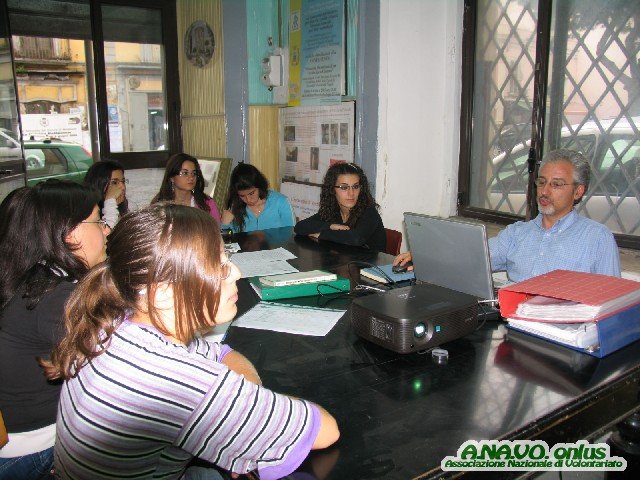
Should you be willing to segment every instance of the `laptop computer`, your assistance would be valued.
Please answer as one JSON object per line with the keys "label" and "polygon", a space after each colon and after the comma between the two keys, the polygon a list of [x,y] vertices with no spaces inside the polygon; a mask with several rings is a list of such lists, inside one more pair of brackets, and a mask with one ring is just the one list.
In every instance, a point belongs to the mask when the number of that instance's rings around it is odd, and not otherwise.
{"label": "laptop computer", "polygon": [[404,216],[407,239],[412,256],[416,281],[433,284],[471,295],[483,300],[497,301],[492,275],[485,226],[481,224],[406,212]]}

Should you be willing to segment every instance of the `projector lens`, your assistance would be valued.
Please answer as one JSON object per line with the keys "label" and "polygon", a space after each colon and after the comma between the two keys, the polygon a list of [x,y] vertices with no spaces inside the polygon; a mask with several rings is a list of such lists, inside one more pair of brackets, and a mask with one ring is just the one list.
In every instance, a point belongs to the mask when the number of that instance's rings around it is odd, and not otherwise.
{"label": "projector lens", "polygon": [[414,330],[414,335],[418,338],[419,338],[423,337],[426,333],[426,327],[423,323],[419,323],[415,325]]}

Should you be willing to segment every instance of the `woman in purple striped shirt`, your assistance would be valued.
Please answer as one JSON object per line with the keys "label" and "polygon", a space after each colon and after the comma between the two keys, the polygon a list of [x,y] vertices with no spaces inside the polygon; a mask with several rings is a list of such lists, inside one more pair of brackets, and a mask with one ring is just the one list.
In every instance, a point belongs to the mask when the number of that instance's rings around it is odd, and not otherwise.
{"label": "woman in purple striped shirt", "polygon": [[67,334],[45,366],[49,378],[65,378],[59,407],[55,451],[56,475],[62,478],[189,478],[188,464],[196,457],[236,474],[257,470],[261,479],[277,479],[295,470],[311,449],[324,448],[338,440],[339,430],[332,416],[316,404],[275,393],[261,386],[260,379],[252,364],[242,355],[223,344],[206,342],[197,336],[214,325],[230,321],[236,313],[238,269],[226,257],[217,224],[211,216],[198,209],[163,203],[123,216],[107,240],[108,261],[90,272],[70,298],[66,313]]}

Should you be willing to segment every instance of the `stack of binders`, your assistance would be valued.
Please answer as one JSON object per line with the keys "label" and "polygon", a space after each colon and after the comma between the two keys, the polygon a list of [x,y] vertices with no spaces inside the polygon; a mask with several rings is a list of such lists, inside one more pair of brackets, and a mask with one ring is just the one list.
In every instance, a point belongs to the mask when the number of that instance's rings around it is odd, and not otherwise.
{"label": "stack of binders", "polygon": [[499,290],[500,313],[508,322],[508,327],[599,357],[603,357],[640,338],[640,282],[614,277],[596,274],[561,270],[556,270],[519,283],[513,284]]}

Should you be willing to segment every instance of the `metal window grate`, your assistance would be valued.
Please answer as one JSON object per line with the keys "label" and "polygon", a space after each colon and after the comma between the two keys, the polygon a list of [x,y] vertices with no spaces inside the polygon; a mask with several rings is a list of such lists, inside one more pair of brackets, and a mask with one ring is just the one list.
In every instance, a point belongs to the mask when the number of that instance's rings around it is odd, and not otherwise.
{"label": "metal window grate", "polygon": [[[582,151],[592,161],[592,183],[578,210],[584,215],[605,224],[614,232],[640,236],[640,133],[640,65],[637,54],[640,43],[640,2],[629,0],[580,2],[567,0],[557,3],[552,15],[551,63],[545,139],[545,150],[563,147]],[[537,13],[536,2],[512,0],[479,1],[476,46],[476,68],[470,202],[471,206],[523,216],[526,208],[526,159],[530,143]]]}

